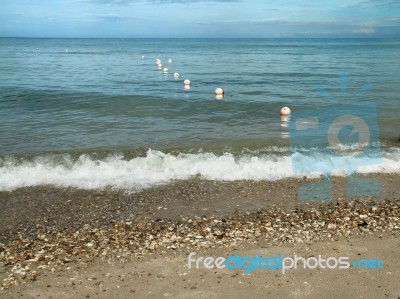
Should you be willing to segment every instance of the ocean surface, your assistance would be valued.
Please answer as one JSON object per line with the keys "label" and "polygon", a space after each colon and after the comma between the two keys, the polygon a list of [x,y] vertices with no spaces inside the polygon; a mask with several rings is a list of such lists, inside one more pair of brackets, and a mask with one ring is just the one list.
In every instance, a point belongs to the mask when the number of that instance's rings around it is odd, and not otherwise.
{"label": "ocean surface", "polygon": [[[379,131],[379,142],[374,144],[376,151],[382,153],[382,160],[371,165],[361,163],[358,172],[400,172],[399,136],[400,132],[400,39],[54,39],[0,38],[0,191],[10,191],[20,187],[44,185],[90,189],[109,187],[133,191],[181,179],[196,177],[215,180],[274,180],[299,175],[293,168],[293,154],[308,156],[304,163],[319,162],[315,136],[305,137],[298,153],[293,147],[288,129],[296,115],[305,111],[315,111],[321,122],[330,121],[338,106],[357,103],[367,118],[376,118]],[[288,105],[292,111],[291,117],[280,119],[280,108]],[[225,91],[223,99],[216,99],[214,89],[221,86]],[[156,64],[157,57],[168,70],[168,74],[159,69]],[[184,88],[183,79],[191,79],[190,89]],[[351,156],[345,163],[353,163],[357,157]],[[376,105],[376,111],[367,109],[372,104]],[[174,78],[173,72],[179,72],[179,78]]]}

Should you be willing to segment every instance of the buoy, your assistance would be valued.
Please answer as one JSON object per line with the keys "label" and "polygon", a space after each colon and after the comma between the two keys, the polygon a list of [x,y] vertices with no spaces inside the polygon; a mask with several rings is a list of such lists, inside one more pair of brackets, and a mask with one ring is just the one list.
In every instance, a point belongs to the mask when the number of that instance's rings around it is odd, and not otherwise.
{"label": "buoy", "polygon": [[280,111],[280,115],[285,116],[290,115],[291,113],[291,112],[290,108],[286,107],[283,107]]}
{"label": "buoy", "polygon": [[216,88],[215,90],[215,94],[218,95],[223,95],[224,94],[224,90],[221,88]]}
{"label": "buoy", "polygon": [[168,68],[164,68],[163,71],[164,73],[168,73],[169,69],[168,71]]}
{"label": "buoy", "polygon": [[158,64],[158,69],[162,69],[163,67],[163,65],[162,64]]}
{"label": "buoy", "polygon": [[184,85],[188,85],[187,86],[191,85],[191,83],[189,79],[185,79],[184,81]]}
{"label": "buoy", "polygon": [[172,59],[170,57],[168,60],[169,63],[172,63]]}
{"label": "buoy", "polygon": [[174,73],[174,78],[179,78],[179,75],[181,75],[177,72]]}
{"label": "buoy", "polygon": [[184,85],[184,89],[186,90],[190,90],[190,85]]}
{"label": "buoy", "polygon": [[141,59],[144,59],[145,56],[141,56]]}
{"label": "buoy", "polygon": [[223,99],[223,95],[222,94],[219,94],[215,95],[215,98],[218,100],[222,100]]}
{"label": "buoy", "polygon": [[156,60],[156,64],[162,63],[161,62],[161,61],[158,57]]}
{"label": "buoy", "polygon": [[66,54],[69,50],[67,49],[65,49]]}

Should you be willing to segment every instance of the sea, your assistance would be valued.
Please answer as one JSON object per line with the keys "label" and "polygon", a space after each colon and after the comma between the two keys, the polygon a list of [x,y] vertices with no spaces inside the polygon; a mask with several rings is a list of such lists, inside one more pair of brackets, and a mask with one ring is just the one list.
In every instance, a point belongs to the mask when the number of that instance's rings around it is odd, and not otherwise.
{"label": "sea", "polygon": [[[354,104],[360,106],[361,115],[368,118],[364,127],[380,134],[373,141],[373,148],[382,155],[380,161],[371,165],[362,164],[355,170],[360,173],[400,173],[400,39],[193,39],[56,39],[34,38],[0,38],[0,191],[12,191],[22,187],[46,185],[87,189],[111,188],[133,192],[179,180],[200,179],[222,181],[247,180],[276,180],[305,175],[295,170],[292,157],[296,156],[296,166],[303,155],[307,164],[316,165],[321,157],[320,149],[325,132],[310,136],[302,135],[292,143],[293,127],[297,115],[304,115],[305,111],[314,112],[322,128],[328,128],[338,107]],[[280,111],[285,105],[291,109],[290,117],[280,117]],[[217,98],[214,92],[218,86],[224,89],[224,97]],[[357,155],[350,155],[346,163],[357,163]],[[349,146],[363,146],[357,139]],[[183,81],[188,78],[192,85],[184,87]],[[333,164],[332,170],[346,173],[346,169],[335,169]],[[156,59],[160,59],[163,66],[157,67]]]}

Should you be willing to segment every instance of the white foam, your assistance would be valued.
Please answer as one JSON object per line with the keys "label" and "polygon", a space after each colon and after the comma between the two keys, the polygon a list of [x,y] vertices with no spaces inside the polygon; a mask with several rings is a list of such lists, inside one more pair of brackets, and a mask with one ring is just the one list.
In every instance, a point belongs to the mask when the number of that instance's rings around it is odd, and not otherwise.
{"label": "white foam", "polygon": [[[182,180],[197,176],[203,179],[232,181],[237,180],[276,180],[295,176],[292,170],[291,157],[268,154],[258,156],[252,155],[246,155],[236,158],[231,154],[218,155],[211,153],[183,154],[174,155],[148,149],[147,156],[127,160],[121,155],[112,155],[102,160],[97,160],[88,155],[81,155],[76,161],[66,154],[61,157],[48,156],[38,157],[32,161],[18,162],[11,160],[5,161],[0,168],[0,191],[8,191],[23,187],[43,185],[52,185],[60,187],[75,187],[83,189],[101,189],[109,186],[114,188],[135,191],[154,186],[168,183],[174,180]],[[380,164],[360,167],[359,172],[366,173],[377,172],[400,173],[400,151],[395,151],[385,154]],[[319,176],[318,171],[306,175],[310,177]],[[335,173],[342,176],[344,173],[340,171]]]}

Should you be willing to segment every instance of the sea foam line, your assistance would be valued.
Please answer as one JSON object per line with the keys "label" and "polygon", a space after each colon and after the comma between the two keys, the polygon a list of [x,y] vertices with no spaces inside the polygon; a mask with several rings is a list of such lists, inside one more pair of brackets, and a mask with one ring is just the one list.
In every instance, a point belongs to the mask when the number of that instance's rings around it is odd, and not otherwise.
{"label": "sea foam line", "polygon": [[[1,162],[0,173],[0,191],[10,191],[18,188],[43,185],[53,185],[59,187],[74,187],[84,189],[101,189],[108,187],[132,191],[136,191],[153,186],[166,184],[174,180],[185,180],[196,176],[208,180],[224,180],[228,181],[241,180],[275,180],[304,175],[304,174],[294,174],[290,155],[282,156],[271,154],[266,154],[258,156],[250,155],[244,155],[237,157],[229,153],[218,155],[211,153],[181,154],[175,155],[164,153],[160,151],[148,150],[146,157],[136,157],[127,161],[122,155],[115,154],[101,160],[96,159],[89,155],[81,155],[78,159],[74,159],[68,154],[56,157],[51,155],[38,157],[29,161],[16,162],[11,159]],[[358,169],[358,173],[400,173],[400,151],[393,151],[384,155],[381,163],[375,165],[363,166]],[[334,170],[333,175],[345,175],[344,170]],[[316,172],[305,174],[310,177],[317,177],[321,173]],[[310,164],[310,157],[305,160]],[[315,157],[315,162],[318,162],[318,157]]]}

